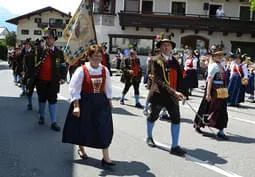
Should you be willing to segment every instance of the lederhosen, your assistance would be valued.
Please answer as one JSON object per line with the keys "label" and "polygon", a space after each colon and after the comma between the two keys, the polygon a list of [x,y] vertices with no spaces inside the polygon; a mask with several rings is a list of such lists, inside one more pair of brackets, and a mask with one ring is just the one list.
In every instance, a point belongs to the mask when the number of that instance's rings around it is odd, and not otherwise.
{"label": "lederhosen", "polygon": [[[55,46],[54,51],[50,51],[46,49],[42,52],[42,56],[40,57],[38,62],[43,61],[39,68],[37,66],[37,70],[39,70],[38,77],[37,75],[36,87],[38,94],[39,98],[39,102],[43,103],[47,101],[51,104],[55,104],[57,101],[57,93],[59,92],[60,86],[60,82],[59,84],[60,79],[65,80],[66,74],[65,60],[64,59],[63,52],[56,47]],[[50,74],[50,77],[45,78],[45,74]],[[46,65],[48,64],[51,66],[47,68]],[[46,67],[46,70],[45,69],[43,73],[43,67]]]}
{"label": "lederhosen", "polygon": [[83,64],[84,77],[81,94],[81,99],[79,100],[80,106],[80,118],[77,118],[72,115],[73,109],[73,102],[70,106],[64,126],[63,137],[62,141],[65,143],[68,143],[103,149],[109,147],[112,140],[113,134],[113,130],[112,115],[110,105],[108,100],[104,92],[104,90],[106,79],[106,70],[104,66],[102,66],[102,73],[99,75],[90,75],[87,67]]}
{"label": "lederhosen", "polygon": [[151,122],[153,122],[157,120],[162,107],[166,107],[167,110],[170,115],[171,119],[171,122],[175,124],[179,124],[180,122],[180,117],[179,104],[177,98],[175,98],[174,94],[175,90],[182,92],[184,92],[183,88],[182,73],[178,62],[173,56],[171,60],[167,61],[166,60],[163,56],[159,55],[152,59],[152,67],[153,71],[151,72],[153,76],[152,79],[152,84],[149,92],[148,99],[148,100],[151,104],[151,112],[148,116],[147,120]]}
{"label": "lederhosen", "polygon": [[[124,78],[123,81],[125,84],[124,88],[122,92],[124,94],[126,94],[131,86],[132,84],[134,88],[135,95],[139,95],[139,85],[141,81],[142,75],[142,71],[140,67],[140,62],[139,58],[132,59],[128,58],[124,60],[124,66],[122,67],[123,75]],[[128,72],[129,70],[133,70],[134,74],[132,75],[131,76]]]}

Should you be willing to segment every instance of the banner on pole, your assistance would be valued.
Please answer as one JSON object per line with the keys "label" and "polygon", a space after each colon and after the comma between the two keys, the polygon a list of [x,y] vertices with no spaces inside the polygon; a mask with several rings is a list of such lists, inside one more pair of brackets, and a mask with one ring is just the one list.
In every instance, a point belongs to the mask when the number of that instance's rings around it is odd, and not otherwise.
{"label": "banner on pole", "polygon": [[66,28],[63,35],[64,39],[67,40],[67,44],[64,50],[65,58],[67,62],[71,65],[75,63],[75,62],[83,57],[85,53],[87,48],[91,45],[97,43],[96,34],[93,17],[92,2],[92,0],[82,0],[78,8],[66,27]]}

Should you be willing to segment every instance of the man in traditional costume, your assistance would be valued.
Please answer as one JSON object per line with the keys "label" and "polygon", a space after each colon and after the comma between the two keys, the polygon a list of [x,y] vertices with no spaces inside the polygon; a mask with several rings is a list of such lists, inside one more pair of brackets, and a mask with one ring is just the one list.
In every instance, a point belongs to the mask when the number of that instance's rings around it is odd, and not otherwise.
{"label": "man in traditional costume", "polygon": [[27,106],[27,110],[32,110],[32,97],[35,86],[34,74],[35,70],[35,64],[37,57],[34,49],[32,49],[31,44],[30,38],[27,38],[25,42],[24,56],[23,60],[24,64],[24,81],[26,89],[28,102]]}
{"label": "man in traditional costume", "polygon": [[104,42],[101,44],[103,48],[102,63],[103,65],[107,67],[110,73],[110,76],[112,76],[111,67],[110,57],[106,50],[107,50],[107,42]]}
{"label": "man in traditional costume", "polygon": [[135,99],[135,107],[139,108],[143,108],[139,101],[139,86],[141,81],[142,75],[142,70],[140,66],[140,61],[138,57],[136,55],[136,51],[132,49],[130,51],[130,56],[124,59],[122,67],[123,76],[121,77],[121,81],[125,83],[125,84],[124,88],[122,92],[122,96],[120,102],[120,104],[124,105],[125,96],[131,86],[133,85],[134,89]]}
{"label": "man in traditional costume", "polygon": [[63,84],[66,77],[66,67],[63,52],[54,45],[55,41],[58,39],[56,29],[48,28],[45,33],[43,37],[46,41],[46,45],[40,57],[38,57],[38,65],[35,72],[37,76],[36,87],[38,93],[39,99],[39,112],[40,116],[39,120],[39,124],[44,124],[46,101],[48,101],[48,104],[51,121],[51,129],[55,131],[60,131],[61,129],[56,122],[56,112],[57,94],[60,88],[60,84]]}
{"label": "man in traditional costume", "polygon": [[180,114],[179,105],[178,101],[182,100],[185,96],[180,92],[184,92],[183,88],[182,77],[182,73],[178,62],[171,54],[172,49],[177,45],[171,40],[171,36],[167,37],[163,36],[157,44],[157,48],[160,48],[161,54],[155,56],[152,60],[152,84],[149,92],[148,99],[151,105],[151,112],[147,118],[147,144],[152,147],[156,146],[152,136],[152,131],[154,126],[154,122],[158,119],[162,107],[165,107],[170,115],[171,119],[171,125],[172,145],[170,153],[174,155],[184,156],[186,152],[178,145],[180,129]]}

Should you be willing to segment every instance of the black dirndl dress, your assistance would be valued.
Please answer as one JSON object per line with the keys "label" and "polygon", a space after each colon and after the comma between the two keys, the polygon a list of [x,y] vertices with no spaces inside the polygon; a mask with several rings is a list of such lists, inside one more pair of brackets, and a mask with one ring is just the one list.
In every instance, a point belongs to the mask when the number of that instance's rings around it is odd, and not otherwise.
{"label": "black dirndl dress", "polygon": [[81,98],[79,102],[80,106],[80,116],[79,118],[72,116],[73,108],[73,102],[70,106],[66,119],[63,131],[62,143],[68,143],[85,146],[95,148],[103,149],[108,148],[111,143],[113,135],[113,129],[112,114],[110,105],[108,100],[104,92],[98,93],[87,93],[83,91],[81,93]]}
{"label": "black dirndl dress", "polygon": [[[206,99],[206,91],[199,107],[199,109],[195,117],[194,121],[194,125],[195,125],[200,128],[205,126],[205,121],[207,124],[207,126],[216,128],[220,130],[227,127],[228,120],[227,105],[227,98],[223,99],[221,99],[217,98],[217,93],[216,89],[221,88],[226,88],[226,79],[222,80],[220,75],[222,74],[216,72],[213,82],[211,93],[211,98],[213,99],[209,103]],[[221,82],[224,84],[219,84]],[[200,118],[206,118],[204,119],[200,120],[202,119]],[[207,87],[206,85],[206,89],[207,91]]]}

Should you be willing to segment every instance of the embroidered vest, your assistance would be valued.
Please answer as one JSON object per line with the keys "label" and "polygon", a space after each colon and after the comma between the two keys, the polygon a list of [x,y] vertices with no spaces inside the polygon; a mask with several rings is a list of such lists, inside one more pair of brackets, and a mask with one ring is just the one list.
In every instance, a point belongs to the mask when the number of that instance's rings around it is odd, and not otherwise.
{"label": "embroidered vest", "polygon": [[99,75],[90,75],[88,70],[86,66],[87,65],[83,65],[82,67],[84,72],[84,78],[82,86],[82,91],[88,93],[100,93],[104,92],[104,90],[106,79],[106,70],[104,66],[102,66],[102,73]]}

